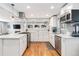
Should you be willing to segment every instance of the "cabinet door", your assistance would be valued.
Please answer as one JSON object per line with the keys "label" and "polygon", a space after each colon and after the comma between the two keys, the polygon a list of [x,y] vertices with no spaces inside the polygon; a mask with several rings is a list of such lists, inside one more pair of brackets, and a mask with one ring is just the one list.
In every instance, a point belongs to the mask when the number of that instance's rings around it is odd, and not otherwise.
{"label": "cabinet door", "polygon": [[0,56],[2,56],[2,39],[0,39]]}
{"label": "cabinet door", "polygon": [[22,55],[27,47],[27,39],[26,38],[28,37],[24,36],[21,38],[20,39],[20,55]]}
{"label": "cabinet door", "polygon": [[31,41],[38,41],[38,32],[36,31],[32,32],[31,33]]}
{"label": "cabinet door", "polygon": [[39,36],[39,41],[48,41],[48,31],[39,31],[39,35],[38,38]]}
{"label": "cabinet door", "polygon": [[23,39],[24,47],[24,51],[27,47],[27,35],[23,36],[24,41]]}
{"label": "cabinet door", "polygon": [[5,40],[4,38],[3,43],[3,56],[16,56],[20,55],[19,50],[20,52],[19,44],[20,44],[18,39],[13,39],[9,40],[11,39],[7,39]]}
{"label": "cabinet door", "polygon": [[48,31],[43,31],[44,40],[47,41],[48,41],[48,36],[49,38],[48,34]]}
{"label": "cabinet door", "polygon": [[50,42],[55,49],[55,40],[54,35],[51,35],[50,40]]}
{"label": "cabinet door", "polygon": [[44,37],[42,36],[44,36],[42,31],[39,31],[39,36],[38,34],[39,40],[40,41],[44,41]]}
{"label": "cabinet door", "polygon": [[23,49],[25,42],[24,44],[24,39],[22,38],[20,38],[20,55],[24,54],[23,53],[23,51],[24,47]]}

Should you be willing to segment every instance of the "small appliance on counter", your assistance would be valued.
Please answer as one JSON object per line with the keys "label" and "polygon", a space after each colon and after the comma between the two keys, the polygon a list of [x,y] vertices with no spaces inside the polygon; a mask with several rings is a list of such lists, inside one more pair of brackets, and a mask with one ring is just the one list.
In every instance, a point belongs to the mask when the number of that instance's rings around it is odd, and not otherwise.
{"label": "small appliance on counter", "polygon": [[76,22],[73,26],[73,30],[72,35],[74,37],[79,37],[79,21],[77,24]]}

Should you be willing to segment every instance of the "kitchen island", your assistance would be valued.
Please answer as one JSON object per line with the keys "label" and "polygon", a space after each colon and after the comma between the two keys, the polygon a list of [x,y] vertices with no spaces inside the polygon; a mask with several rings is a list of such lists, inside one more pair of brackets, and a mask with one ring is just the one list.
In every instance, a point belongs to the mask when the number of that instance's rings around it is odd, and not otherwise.
{"label": "kitchen island", "polygon": [[69,35],[59,34],[58,33],[55,37],[55,49],[59,52],[61,56],[79,56],[79,37],[73,37]]}
{"label": "kitchen island", "polygon": [[24,52],[27,47],[27,35],[25,34],[8,34],[6,35],[1,35],[0,38],[0,55],[3,56],[19,56],[23,55]]}

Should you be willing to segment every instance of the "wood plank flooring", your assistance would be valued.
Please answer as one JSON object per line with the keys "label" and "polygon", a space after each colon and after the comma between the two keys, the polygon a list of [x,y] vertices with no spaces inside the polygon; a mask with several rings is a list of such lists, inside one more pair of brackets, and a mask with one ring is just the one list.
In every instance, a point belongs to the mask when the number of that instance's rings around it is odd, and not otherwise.
{"label": "wood plank flooring", "polygon": [[42,42],[38,43],[32,42],[30,45],[30,46],[25,52],[23,56],[59,56],[59,54],[53,49],[48,49],[47,44],[48,43],[40,43]]}

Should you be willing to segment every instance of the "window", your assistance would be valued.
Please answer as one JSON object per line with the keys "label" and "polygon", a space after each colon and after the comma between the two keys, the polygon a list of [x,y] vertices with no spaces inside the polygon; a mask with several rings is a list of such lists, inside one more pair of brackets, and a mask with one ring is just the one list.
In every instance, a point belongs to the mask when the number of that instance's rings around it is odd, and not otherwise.
{"label": "window", "polygon": [[40,26],[39,25],[35,25],[35,28],[39,28]]}
{"label": "window", "polygon": [[41,28],[46,28],[46,25],[41,25]]}
{"label": "window", "polygon": [[28,25],[28,28],[33,28],[33,25]]}

